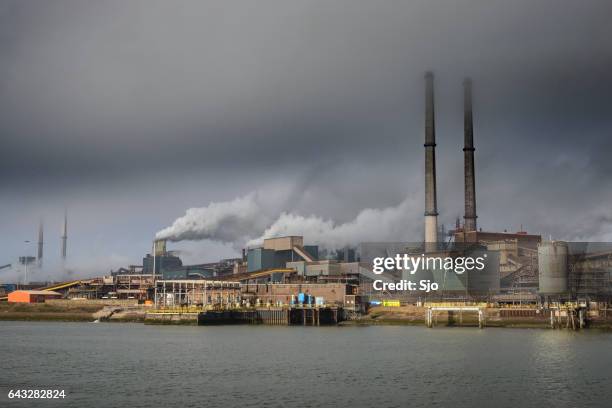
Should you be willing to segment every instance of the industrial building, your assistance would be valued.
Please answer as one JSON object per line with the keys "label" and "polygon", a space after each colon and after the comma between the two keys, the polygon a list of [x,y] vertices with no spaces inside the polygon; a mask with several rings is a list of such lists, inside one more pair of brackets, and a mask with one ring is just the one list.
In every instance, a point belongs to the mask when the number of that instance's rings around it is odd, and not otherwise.
{"label": "industrial building", "polygon": [[310,245],[304,247],[303,237],[299,236],[288,236],[275,238],[265,239],[262,247],[248,249],[247,256],[247,272],[253,272],[266,269],[279,268],[284,268],[287,262],[303,261],[308,262],[312,262],[318,259],[318,246]]}
{"label": "industrial building", "polygon": [[242,293],[242,297],[251,304],[259,305],[282,306],[288,306],[299,303],[299,295],[302,294],[308,298],[312,299],[312,304],[341,307],[346,310],[356,310],[361,311],[364,303],[359,294],[358,287],[353,285],[341,283],[322,283],[316,284],[307,283],[303,284],[269,284],[241,285]]}
{"label": "industrial building", "polygon": [[[211,306],[217,308],[281,307],[287,307],[301,303],[306,303],[314,305],[340,307],[356,311],[363,303],[358,294],[357,286],[339,283],[320,284],[304,283],[285,284],[281,283],[259,284],[243,284],[231,281],[191,280],[157,280],[155,287],[154,300],[157,308],[185,307],[195,307]],[[299,294],[303,295],[301,300]]]}
{"label": "industrial building", "polygon": [[204,280],[193,280],[181,279],[179,280],[157,280],[154,287],[154,295],[153,297],[156,307],[161,308],[184,307],[213,305],[217,307],[229,307],[241,304],[241,290],[239,282],[235,282]]}
{"label": "industrial building", "polygon": [[[161,308],[188,305],[270,305],[286,307],[293,304],[299,294],[320,298],[328,305],[359,310],[373,298],[393,299],[415,303],[423,300],[508,302],[583,299],[609,302],[612,297],[612,245],[602,246],[571,244],[559,241],[543,241],[540,235],[527,233],[522,227],[516,232],[483,231],[477,222],[475,152],[472,99],[472,80],[466,79],[463,84],[464,120],[463,142],[464,215],[446,235],[444,225],[439,225],[436,174],[436,137],[434,91],[434,74],[429,72],[425,74],[424,179],[424,236],[422,242],[367,244],[330,251],[312,244],[306,245],[303,237],[298,235],[266,238],[260,246],[244,249],[240,258],[221,259],[217,262],[185,265],[177,252],[169,251],[165,240],[154,240],[152,252],[143,256],[142,265],[134,265],[111,272],[110,276],[68,283],[60,288],[68,298],[92,298],[152,300]],[[488,262],[482,271],[457,274],[438,268],[421,268],[411,275],[399,269],[384,275],[377,275],[372,272],[373,257],[386,257],[404,254],[450,258],[488,256]],[[372,291],[372,282],[379,279],[389,283],[406,278],[439,282],[439,290],[430,294]],[[62,257],[66,254],[67,218],[65,214],[62,236]],[[39,263],[42,259],[43,229],[41,223],[39,233]]]}
{"label": "industrial building", "polygon": [[177,269],[183,266],[181,259],[177,255],[172,252],[167,251],[167,245],[166,240],[155,240],[153,247],[153,254],[146,254],[143,260],[143,265],[142,270],[143,274],[158,274],[164,272],[162,271]]}
{"label": "industrial building", "polygon": [[43,303],[49,299],[57,299],[62,298],[62,294],[57,292],[52,291],[34,290],[17,290],[8,294],[8,303]]}
{"label": "industrial building", "polygon": [[578,299],[597,301],[610,301],[612,297],[612,244],[606,243],[569,243],[561,241],[545,241],[538,246],[538,293],[546,298],[563,300]]}
{"label": "industrial building", "polygon": [[[177,253],[167,250],[167,244],[166,240],[155,240],[153,254],[146,254],[143,259],[142,274],[157,274],[161,275],[163,279],[211,279],[232,274],[235,270],[236,266],[243,260],[239,258],[231,259],[223,259],[217,262],[191,265],[183,265],[182,261]],[[117,272],[124,273],[133,273],[135,268],[131,267],[129,272],[124,270]]]}
{"label": "industrial building", "polygon": [[[462,226],[458,219],[455,229],[449,232],[450,242],[445,242],[439,234],[436,184],[434,74],[428,71],[425,76],[425,182],[424,245],[413,248],[383,248],[386,252],[392,254],[406,252],[417,254],[423,252],[433,256],[451,254],[455,252],[463,253],[466,248],[472,250],[486,250],[488,254],[497,257],[485,274],[458,277],[446,274],[442,276],[440,271],[419,271],[420,277],[442,282],[446,292],[460,293],[465,290],[471,295],[487,288],[490,294],[504,295],[506,299],[522,299],[527,295],[532,295],[532,300],[542,296],[569,299],[580,297],[609,300],[612,295],[612,247],[601,250],[569,248],[566,242],[543,242],[540,235],[528,234],[522,230],[516,233],[483,231],[477,227],[475,170],[475,155],[472,98],[472,81],[468,78],[463,82],[464,92],[464,221]],[[373,255],[361,253],[362,260]]]}

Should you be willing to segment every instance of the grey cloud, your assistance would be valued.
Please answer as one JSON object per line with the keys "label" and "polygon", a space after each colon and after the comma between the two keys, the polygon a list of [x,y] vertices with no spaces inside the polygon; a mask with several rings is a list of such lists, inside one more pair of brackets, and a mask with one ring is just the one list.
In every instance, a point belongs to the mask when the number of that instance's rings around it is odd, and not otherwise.
{"label": "grey cloud", "polygon": [[[433,69],[436,75],[440,210],[446,224],[462,213],[461,168],[462,122],[460,84],[466,74],[474,78],[477,193],[481,225],[492,228],[516,228],[523,222],[533,230],[571,236],[570,220],[583,213],[594,215],[581,235],[598,234],[597,221],[608,209],[592,204],[609,199],[612,107],[607,101],[612,90],[612,27],[609,23],[610,1],[424,1],[398,2],[342,1],[242,1],[233,3],[210,1],[120,1],[88,2],[56,0],[31,2],[3,1],[0,10],[0,192],[9,202],[14,196],[44,203],[62,193],[87,201],[103,200],[100,222],[121,215],[126,205],[143,202],[142,217],[151,219],[151,225],[134,227],[146,239],[190,208],[233,199],[280,178],[288,185],[276,202],[279,210],[347,223],[365,208],[385,208],[399,204],[408,194],[422,195],[423,71]],[[173,192],[171,210],[149,205],[151,188]],[[201,185],[184,178],[195,173],[208,175]],[[542,218],[540,208],[556,207]],[[17,228],[7,212],[7,225]]]}

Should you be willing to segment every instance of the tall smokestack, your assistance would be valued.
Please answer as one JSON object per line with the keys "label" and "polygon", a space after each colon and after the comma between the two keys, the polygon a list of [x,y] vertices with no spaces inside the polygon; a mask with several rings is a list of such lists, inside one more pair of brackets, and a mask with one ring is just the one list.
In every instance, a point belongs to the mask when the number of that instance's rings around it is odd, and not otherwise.
{"label": "tall smokestack", "polygon": [[468,78],[464,80],[464,146],[464,170],[465,192],[465,204],[464,227],[464,232],[477,231],[476,199],[475,192],[474,146],[473,137],[472,97],[472,81]]}
{"label": "tall smokestack", "polygon": [[67,211],[65,210],[63,227],[61,239],[62,240],[61,251],[61,256],[64,261],[66,259],[67,249],[67,228],[68,224],[67,219]]}
{"label": "tall smokestack", "polygon": [[39,223],[38,240],[38,247],[37,258],[39,267],[43,266],[42,265],[43,253],[43,234],[44,236],[43,227],[43,223],[42,218]]}
{"label": "tall smokestack", "polygon": [[435,128],[434,105],[434,97],[433,72],[427,72],[425,76],[426,88],[425,136],[425,214],[425,243],[435,244],[433,245],[426,245],[426,249],[435,249],[437,241],[437,234],[438,230],[437,225],[437,218],[438,214],[437,209],[436,180],[435,153]]}

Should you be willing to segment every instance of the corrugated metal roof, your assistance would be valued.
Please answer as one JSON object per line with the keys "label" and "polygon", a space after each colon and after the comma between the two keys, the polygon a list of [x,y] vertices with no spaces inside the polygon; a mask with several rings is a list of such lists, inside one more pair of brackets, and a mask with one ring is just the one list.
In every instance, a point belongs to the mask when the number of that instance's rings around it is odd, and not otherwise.
{"label": "corrugated metal roof", "polygon": [[27,293],[33,295],[56,295],[61,296],[61,293],[56,292],[52,291],[38,290],[16,290],[18,291],[11,292],[11,294],[13,293],[20,292]]}

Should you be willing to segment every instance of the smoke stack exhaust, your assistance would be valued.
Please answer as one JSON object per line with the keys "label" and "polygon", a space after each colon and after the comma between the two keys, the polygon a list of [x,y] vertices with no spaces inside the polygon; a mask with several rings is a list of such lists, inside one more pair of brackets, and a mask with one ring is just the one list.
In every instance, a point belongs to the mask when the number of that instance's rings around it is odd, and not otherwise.
{"label": "smoke stack exhaust", "polygon": [[433,72],[427,72],[425,76],[426,89],[425,134],[425,214],[425,237],[426,249],[435,250],[438,239],[437,234],[438,233],[437,220],[438,213],[437,208],[436,179],[435,152],[435,129]]}
{"label": "smoke stack exhaust", "polygon": [[464,161],[465,203],[464,228],[464,232],[477,231],[476,199],[475,186],[474,146],[473,137],[472,93],[472,81],[468,78],[463,82],[464,88]]}
{"label": "smoke stack exhaust", "polygon": [[66,260],[67,250],[67,228],[68,224],[67,219],[67,210],[65,210],[63,227],[61,239],[62,242],[61,247],[61,254],[62,260]]}

